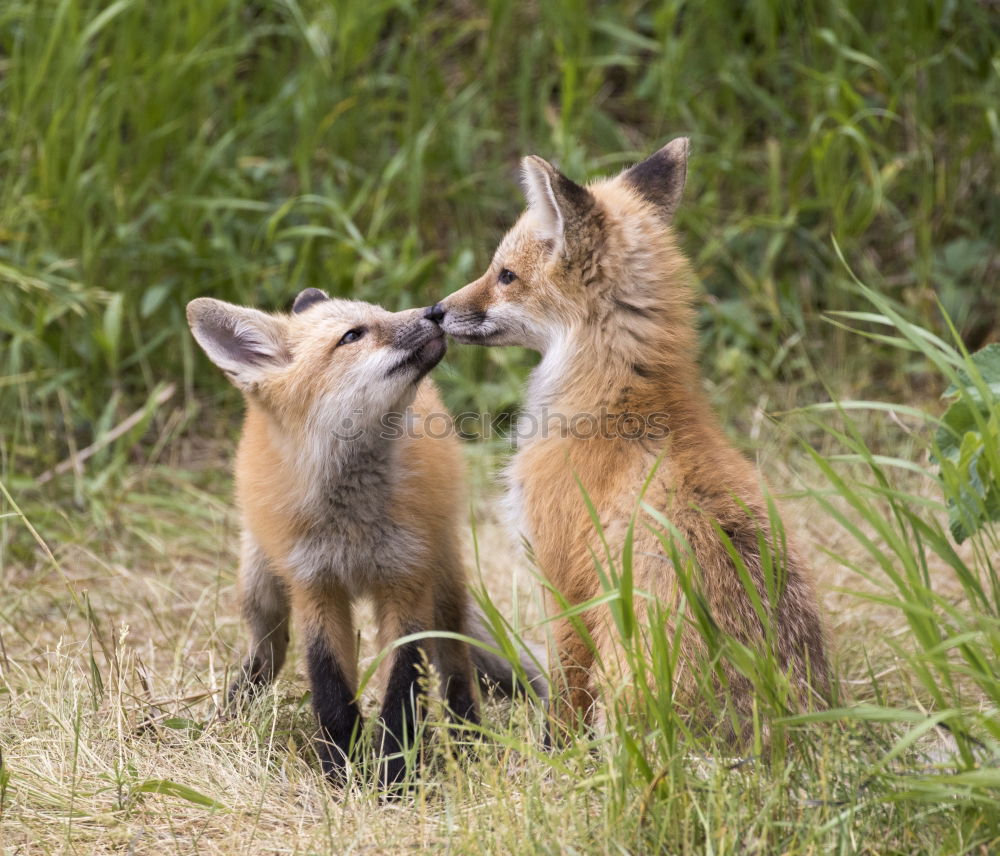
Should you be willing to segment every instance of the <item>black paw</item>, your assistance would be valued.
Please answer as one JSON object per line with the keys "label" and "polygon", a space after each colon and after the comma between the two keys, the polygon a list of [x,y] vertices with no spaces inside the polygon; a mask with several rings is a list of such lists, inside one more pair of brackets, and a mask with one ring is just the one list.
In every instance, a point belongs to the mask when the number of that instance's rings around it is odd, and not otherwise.
{"label": "black paw", "polygon": [[403,796],[413,785],[407,779],[407,767],[406,760],[402,753],[396,753],[379,759],[379,782],[385,798],[397,798]]}
{"label": "black paw", "polygon": [[315,745],[322,772],[330,784],[336,787],[343,787],[347,781],[347,758],[351,756],[338,746],[329,742],[321,741]]}
{"label": "black paw", "polygon": [[261,688],[270,683],[271,677],[257,657],[251,657],[240,666],[237,676],[231,684],[226,695],[226,710],[231,709],[253,699]]}

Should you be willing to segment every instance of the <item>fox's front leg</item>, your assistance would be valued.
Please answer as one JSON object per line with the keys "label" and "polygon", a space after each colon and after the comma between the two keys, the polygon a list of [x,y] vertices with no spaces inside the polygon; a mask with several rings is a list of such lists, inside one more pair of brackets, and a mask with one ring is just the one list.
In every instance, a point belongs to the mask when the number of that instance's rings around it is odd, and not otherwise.
{"label": "fox's front leg", "polygon": [[[383,758],[380,768],[383,786],[388,788],[402,780],[406,773],[405,750],[412,745],[421,713],[421,689],[419,683],[427,659],[419,642],[410,642],[395,647],[388,660],[388,674],[380,718],[382,728],[381,747]],[[426,586],[423,591],[406,586],[378,592],[375,599],[375,609],[379,630],[378,638],[380,647],[385,648],[401,637],[430,629],[433,612],[433,592]]]}
{"label": "fox's front leg", "polygon": [[[449,717],[456,722],[475,725],[479,723],[479,707],[469,643],[455,639],[441,638],[435,640],[437,656],[435,662],[442,684],[442,692],[448,707]],[[434,628],[440,630],[461,635],[468,635],[467,618],[469,610],[469,596],[460,570],[448,576],[443,575],[437,587],[436,601],[434,605]]]}
{"label": "fox's front leg", "polygon": [[245,532],[243,538],[239,583],[241,611],[250,631],[251,639],[250,654],[241,666],[240,673],[230,686],[227,696],[227,705],[233,706],[249,693],[272,682],[285,662],[289,641],[290,602],[284,582],[277,576],[266,557],[249,532]]}
{"label": "fox's front leg", "polygon": [[362,720],[356,697],[356,646],[349,595],[337,587],[325,587],[321,592],[296,589],[294,596],[295,611],[305,637],[307,666],[312,696],[312,704],[319,728],[318,754],[323,772],[334,782],[342,782],[346,760],[352,756],[354,741],[361,730]]}

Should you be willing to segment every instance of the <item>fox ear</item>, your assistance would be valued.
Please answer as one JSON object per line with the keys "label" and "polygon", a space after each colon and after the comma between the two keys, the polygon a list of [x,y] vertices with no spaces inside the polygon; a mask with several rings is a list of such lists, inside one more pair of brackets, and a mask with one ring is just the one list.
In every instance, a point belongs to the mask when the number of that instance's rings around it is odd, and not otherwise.
{"label": "fox ear", "polygon": [[328,295],[320,289],[314,288],[307,288],[298,294],[293,303],[292,312],[296,314],[301,313],[315,304],[329,299]]}
{"label": "fox ear", "polygon": [[187,317],[194,337],[208,356],[229,378],[236,387],[249,392],[265,375],[270,368],[287,363],[290,359],[285,336],[285,325],[280,318],[252,309],[209,298],[197,298],[187,305]]}
{"label": "fox ear", "polygon": [[690,143],[688,137],[681,137],[673,140],[652,155],[624,172],[620,178],[629,183],[647,199],[658,207],[668,221],[672,220],[681,198],[685,183]]}
{"label": "fox ear", "polygon": [[559,247],[566,235],[588,216],[594,207],[594,199],[586,189],[576,184],[539,156],[529,156],[522,159],[522,178],[530,212],[534,213],[540,235],[545,240],[551,240]]}

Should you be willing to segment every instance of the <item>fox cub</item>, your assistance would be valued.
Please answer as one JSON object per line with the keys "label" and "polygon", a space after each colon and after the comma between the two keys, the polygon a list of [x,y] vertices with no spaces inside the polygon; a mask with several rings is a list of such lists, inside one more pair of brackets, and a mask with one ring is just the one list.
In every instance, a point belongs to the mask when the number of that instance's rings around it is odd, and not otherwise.
{"label": "fox cub", "polygon": [[[427,311],[459,343],[526,346],[543,354],[527,385],[524,422],[518,427],[518,449],[507,471],[510,504],[519,528],[547,579],[574,606],[602,592],[593,557],[605,555],[579,488],[584,486],[600,518],[608,544],[620,555],[645,479],[655,473],[642,498],[670,523],[671,536],[698,573],[697,584],[716,624],[749,647],[773,646],[782,665],[790,674],[799,706],[820,703],[828,688],[824,633],[810,572],[781,533],[772,532],[760,478],[754,467],[728,443],[706,399],[699,374],[691,272],[671,225],[684,188],[689,142],[682,137],[616,177],[580,186],[538,156],[522,161],[528,208],[501,242],[486,273]],[[557,723],[590,715],[600,678],[628,680],[618,637],[607,611],[594,609],[582,615],[592,645],[566,620],[554,631],[562,683],[554,712]],[[666,609],[668,630],[682,598],[678,575],[655,533],[640,520],[631,550],[635,588],[650,594]],[[706,677],[699,634],[684,633],[676,689],[694,703],[694,687]],[[738,714],[749,715],[754,701],[751,683],[727,665],[726,679]],[[761,544],[783,554],[772,597],[769,593]],[[736,551],[767,613],[761,616],[729,551]],[[636,617],[649,622],[648,598],[636,598]]]}
{"label": "fox cub", "polygon": [[[421,631],[445,631],[487,638],[481,618],[472,608],[460,556],[457,526],[461,516],[462,462],[456,436],[421,430],[427,415],[445,413],[433,383],[425,377],[446,352],[444,333],[417,310],[394,313],[361,302],[331,299],[315,288],[299,294],[290,315],[269,314],[207,298],[193,300],[186,310],[193,335],[209,357],[245,395],[246,415],[235,466],[236,496],[244,527],[239,582],[242,611],[252,637],[250,654],[230,692],[230,700],[273,680],[285,661],[292,612],[304,635],[312,702],[319,727],[318,754],[325,774],[340,780],[362,722],[357,700],[357,652],[351,605],[362,595],[373,599],[381,646]],[[379,766],[385,786],[398,782],[406,773],[401,748],[413,736],[418,715],[419,676],[425,654],[438,670],[449,711],[458,720],[478,722],[477,697],[468,644],[448,637],[398,645],[387,660],[386,690],[380,713],[383,759]],[[510,664],[476,650],[475,660],[483,680],[514,690]],[[387,423],[384,416],[408,410],[408,431]],[[530,657],[522,662],[536,690],[545,690]]]}

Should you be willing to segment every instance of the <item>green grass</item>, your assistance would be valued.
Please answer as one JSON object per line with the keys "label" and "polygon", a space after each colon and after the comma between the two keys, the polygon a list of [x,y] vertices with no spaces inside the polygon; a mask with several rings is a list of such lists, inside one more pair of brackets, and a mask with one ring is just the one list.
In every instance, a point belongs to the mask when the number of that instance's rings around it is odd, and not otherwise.
{"label": "green grass", "polygon": [[[335,2],[12,0],[0,6],[0,800],[0,844],[16,852],[274,852],[637,853],[988,853],[999,849],[1000,544],[989,526],[958,546],[948,532],[949,505],[979,515],[961,471],[939,481],[932,456],[942,389],[967,365],[965,352],[999,336],[1000,26],[991,2],[668,3]],[[414,798],[387,805],[365,784],[343,797],[323,783],[310,748],[311,717],[298,654],[272,692],[235,720],[218,720],[214,705],[243,647],[234,593],[236,525],[227,477],[239,399],[195,350],[182,315],[186,300],[205,294],[281,309],[306,285],[399,307],[427,304],[477,275],[522,205],[515,175],[519,156],[539,152],[579,179],[614,171],[682,132],[694,146],[678,230],[702,280],[706,379],[739,444],[757,453],[819,578],[833,633],[839,708],[806,718],[787,710],[780,671],[768,657],[712,635],[710,617],[692,612],[692,625],[758,685],[758,732],[782,735],[746,764],[696,733],[669,697],[675,639],[656,637],[641,649],[631,608],[627,559],[611,558],[601,570],[632,666],[657,676],[639,719],[611,708],[606,728],[548,754],[540,749],[538,712],[526,705],[489,705],[486,740],[454,758],[440,729]],[[500,456],[493,445],[468,443],[480,575],[498,612],[529,637],[545,637],[536,581],[496,521],[490,477]],[[514,350],[455,348],[437,375],[452,408],[504,412],[516,406],[530,356]],[[40,475],[93,444],[85,463],[40,482]],[[994,431],[982,455],[1000,473]],[[659,525],[640,507],[635,526]]]}
{"label": "green grass", "polygon": [[[407,2],[119,2],[13,2],[0,9],[0,344],[0,411],[16,414],[5,430],[6,453],[30,470],[66,455],[69,433],[82,447],[149,397],[165,377],[184,379],[184,389],[222,386],[192,347],[181,314],[186,300],[205,293],[268,307],[284,307],[301,287],[315,285],[400,308],[429,303],[476,275],[522,204],[515,181],[517,158],[533,151],[555,159],[576,179],[617,169],[679,133],[692,135],[694,155],[678,228],[704,282],[709,364],[729,382],[727,401],[755,377],[811,380],[796,341],[829,362],[851,356],[843,335],[815,324],[821,311],[848,307],[830,238],[835,236],[853,267],[936,326],[935,293],[973,344],[995,332],[996,295],[982,284],[997,274],[1000,86],[996,13],[988,3],[775,3],[582,3],[577,0],[543,0],[536,4],[446,2],[429,9]],[[454,357],[446,388],[451,406],[503,409],[515,404],[524,354],[465,350]]]}

